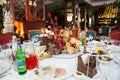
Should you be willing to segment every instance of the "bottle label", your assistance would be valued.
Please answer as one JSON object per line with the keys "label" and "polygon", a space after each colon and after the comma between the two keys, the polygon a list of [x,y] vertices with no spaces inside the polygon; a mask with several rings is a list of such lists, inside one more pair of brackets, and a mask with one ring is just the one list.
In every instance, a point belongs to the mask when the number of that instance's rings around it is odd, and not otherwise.
{"label": "bottle label", "polygon": [[17,60],[17,67],[20,68],[24,68],[25,66],[25,60]]}

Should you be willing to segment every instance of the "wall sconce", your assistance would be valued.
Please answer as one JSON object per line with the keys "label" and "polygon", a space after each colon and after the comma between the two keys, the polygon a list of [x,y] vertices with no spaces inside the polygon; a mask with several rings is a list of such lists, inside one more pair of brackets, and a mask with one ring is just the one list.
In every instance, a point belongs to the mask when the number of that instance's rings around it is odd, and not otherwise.
{"label": "wall sconce", "polygon": [[67,13],[67,21],[70,22],[72,21],[73,14],[71,13]]}
{"label": "wall sconce", "polygon": [[33,6],[36,7],[37,5],[36,0],[32,2],[32,0],[29,0],[28,4],[29,6]]}

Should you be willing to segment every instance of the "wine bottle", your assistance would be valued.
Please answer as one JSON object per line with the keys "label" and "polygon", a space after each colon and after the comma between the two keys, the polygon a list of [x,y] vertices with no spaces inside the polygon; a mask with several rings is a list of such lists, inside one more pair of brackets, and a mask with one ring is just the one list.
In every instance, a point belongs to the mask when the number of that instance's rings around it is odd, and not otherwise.
{"label": "wine bottle", "polygon": [[16,57],[17,69],[19,74],[21,75],[26,73],[27,72],[26,65],[26,60],[25,55],[21,48],[18,48],[17,50]]}

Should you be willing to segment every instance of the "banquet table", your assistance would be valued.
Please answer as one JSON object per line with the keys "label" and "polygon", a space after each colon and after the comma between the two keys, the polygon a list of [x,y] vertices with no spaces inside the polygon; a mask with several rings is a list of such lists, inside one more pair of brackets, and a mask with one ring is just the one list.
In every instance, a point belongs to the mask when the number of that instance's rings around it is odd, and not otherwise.
{"label": "banquet table", "polygon": [[[108,55],[112,55],[114,60],[115,61],[111,64],[110,65],[110,66],[107,66],[107,69],[105,65],[104,66],[103,64],[101,69],[103,70],[108,69],[110,69],[105,71],[109,73],[107,73],[106,72],[105,77],[103,73],[99,72],[100,71],[98,68],[98,71],[94,77],[93,75],[93,78],[91,78],[85,75],[81,78],[80,79],[76,79],[76,77],[74,76],[74,72],[75,70],[76,72],[77,67],[79,68],[78,64],[77,64],[75,62],[79,63],[77,61],[79,57],[84,56],[82,55],[87,55],[80,52],[76,55],[74,55],[74,57],[69,58],[71,59],[67,59],[63,57],[62,58],[63,59],[59,59],[62,57],[56,56],[54,56],[50,59],[57,59],[57,62],[60,62],[58,63],[65,66],[63,67],[68,68],[69,68],[69,69],[73,70],[72,72],[71,70],[71,74],[63,78],[53,79],[56,80],[120,80],[120,75],[119,77],[120,69],[120,46],[116,46],[108,45],[106,46],[106,50],[107,50],[111,53],[113,53],[114,50],[114,52],[114,54],[110,54]],[[28,70],[26,74],[22,75],[19,75],[17,71],[14,70],[13,65],[12,65],[10,69],[6,74],[7,75],[0,76],[0,80],[42,80],[35,74],[34,69],[32,70]],[[91,48],[89,45],[87,48],[87,52],[88,50],[90,53]],[[73,63],[75,63],[75,64],[72,65],[74,67],[71,67],[71,66],[70,64],[72,63],[71,61],[73,61]],[[94,48],[92,46],[92,52]],[[97,41],[93,42],[95,45],[95,43],[98,44],[95,42]],[[80,49],[81,49],[84,47],[82,46]],[[110,68],[108,67],[112,66],[112,68]],[[70,62],[66,61],[69,60]],[[65,61],[64,62],[64,63],[61,62]],[[64,64],[69,64],[67,65]],[[115,50],[113,49],[117,49]],[[70,65],[70,67],[70,68],[69,67]]]}

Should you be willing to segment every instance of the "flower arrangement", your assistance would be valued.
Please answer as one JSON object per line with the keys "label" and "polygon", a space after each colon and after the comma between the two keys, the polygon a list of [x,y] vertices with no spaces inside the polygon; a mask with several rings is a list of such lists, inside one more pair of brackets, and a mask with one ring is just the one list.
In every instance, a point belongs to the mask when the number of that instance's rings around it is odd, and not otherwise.
{"label": "flower arrangement", "polygon": [[[47,31],[45,33],[49,35],[47,36],[43,36],[42,40],[41,45],[46,45],[47,47],[45,51],[52,54],[60,54],[64,52],[66,52],[70,54],[74,53],[75,52],[79,52],[79,47],[81,44],[81,40],[77,34],[78,33],[78,29],[74,27],[73,26],[72,30],[66,29],[68,28],[63,29],[61,25],[60,26],[57,24],[57,20],[58,20],[57,16],[53,17],[55,18],[53,19],[52,20],[51,13],[48,13],[48,17],[50,18],[50,23],[52,26],[53,27],[48,27],[49,30],[45,30]],[[53,34],[50,33],[55,33]]]}

